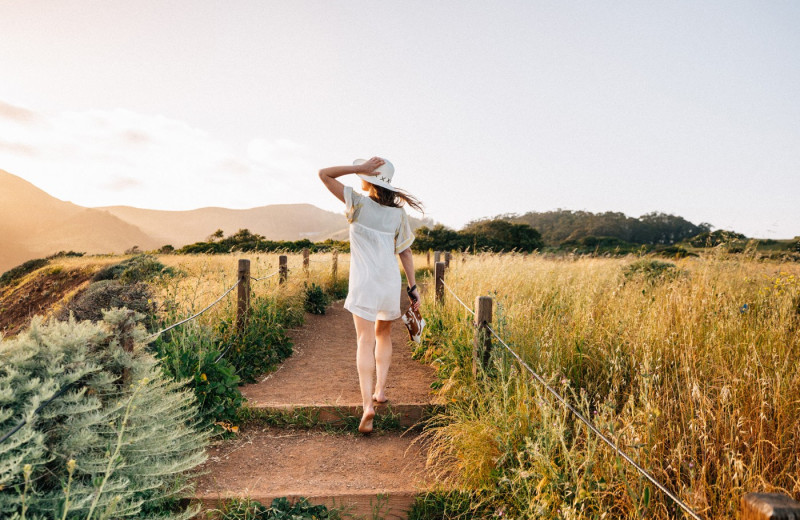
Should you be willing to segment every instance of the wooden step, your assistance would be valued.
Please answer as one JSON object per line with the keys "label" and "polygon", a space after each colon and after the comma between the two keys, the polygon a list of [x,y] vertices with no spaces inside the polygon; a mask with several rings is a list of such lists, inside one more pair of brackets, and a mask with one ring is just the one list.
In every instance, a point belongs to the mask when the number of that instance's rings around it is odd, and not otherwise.
{"label": "wooden step", "polygon": [[368,436],[333,434],[316,430],[290,430],[274,428],[252,428],[243,430],[237,440],[224,442],[208,450],[209,459],[202,468],[209,472],[198,479],[195,498],[206,507],[217,507],[223,499],[248,497],[268,506],[274,498],[287,497],[291,500],[306,496],[311,503],[345,508],[349,514],[371,517],[376,508],[381,507],[382,518],[405,518],[416,496],[426,490],[433,479],[426,473],[424,451],[413,436],[378,432]]}

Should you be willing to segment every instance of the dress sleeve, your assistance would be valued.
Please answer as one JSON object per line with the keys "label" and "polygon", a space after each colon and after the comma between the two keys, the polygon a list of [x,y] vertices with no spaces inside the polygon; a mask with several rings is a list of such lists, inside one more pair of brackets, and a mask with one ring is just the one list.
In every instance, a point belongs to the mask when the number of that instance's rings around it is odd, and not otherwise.
{"label": "dress sleeve", "polygon": [[344,186],[344,196],[346,208],[345,209],[345,215],[349,223],[352,223],[357,221],[359,211],[362,206],[362,196],[359,194],[354,192],[352,187],[348,186]]}
{"label": "dress sleeve", "polygon": [[404,209],[402,212],[402,218],[399,226],[395,234],[395,253],[397,254],[410,247],[414,241],[415,237],[411,229],[411,224]]}

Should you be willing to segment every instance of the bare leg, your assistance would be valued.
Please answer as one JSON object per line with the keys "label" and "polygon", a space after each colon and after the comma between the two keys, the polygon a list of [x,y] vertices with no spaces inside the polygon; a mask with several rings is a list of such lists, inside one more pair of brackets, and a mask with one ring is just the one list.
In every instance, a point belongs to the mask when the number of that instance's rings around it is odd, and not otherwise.
{"label": "bare leg", "polygon": [[376,402],[381,403],[386,402],[385,390],[389,368],[391,363],[392,348],[391,331],[392,321],[386,321],[378,320],[375,326],[376,344],[375,348],[376,378],[375,393],[371,396]]}
{"label": "bare leg", "polygon": [[358,430],[363,433],[370,433],[373,428],[373,420],[375,413],[371,395],[373,380],[373,373],[375,369],[375,361],[374,352],[376,340],[375,335],[375,323],[353,314],[357,337],[357,367],[362,398],[363,414]]}

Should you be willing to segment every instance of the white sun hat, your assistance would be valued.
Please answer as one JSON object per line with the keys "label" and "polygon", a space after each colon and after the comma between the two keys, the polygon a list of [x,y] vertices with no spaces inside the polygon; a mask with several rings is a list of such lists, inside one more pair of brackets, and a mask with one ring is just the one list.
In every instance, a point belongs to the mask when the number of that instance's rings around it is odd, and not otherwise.
{"label": "white sun hat", "polygon": [[[359,174],[357,174],[360,178],[372,184],[377,185],[392,191],[398,191],[391,183],[394,173],[394,167],[391,162],[386,159],[381,158],[385,163],[378,168],[377,169],[378,175],[374,176]],[[353,161],[353,165],[361,165],[368,161],[364,159],[357,159]]]}

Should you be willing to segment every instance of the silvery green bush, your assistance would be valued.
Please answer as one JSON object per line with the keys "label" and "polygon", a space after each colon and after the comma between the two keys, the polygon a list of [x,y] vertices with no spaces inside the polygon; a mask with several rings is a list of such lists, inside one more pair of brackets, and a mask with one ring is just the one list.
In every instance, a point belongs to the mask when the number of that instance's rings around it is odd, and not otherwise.
{"label": "silvery green bush", "polygon": [[[200,426],[194,396],[183,385],[164,376],[155,359],[143,349],[144,330],[137,322],[142,316],[123,308],[107,311],[102,322],[48,321],[35,318],[28,330],[17,337],[0,342],[0,439],[24,419],[28,423],[0,445],[0,518],[52,519],[139,518],[189,519],[195,513],[179,501],[191,489],[187,474],[205,460],[205,449],[211,431]],[[66,386],[66,390],[38,413],[34,410]]]}

